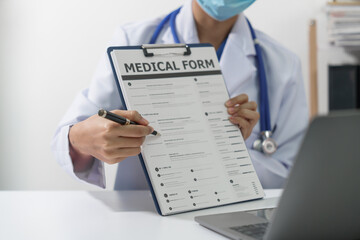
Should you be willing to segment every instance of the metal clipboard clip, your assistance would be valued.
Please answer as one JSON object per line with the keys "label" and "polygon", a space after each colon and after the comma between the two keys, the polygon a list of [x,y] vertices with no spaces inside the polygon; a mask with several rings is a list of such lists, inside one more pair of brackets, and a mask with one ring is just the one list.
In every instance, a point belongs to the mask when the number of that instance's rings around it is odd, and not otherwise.
{"label": "metal clipboard clip", "polygon": [[[185,48],[186,50],[183,54],[184,56],[191,55],[191,51],[189,46],[186,44],[144,44],[140,47],[142,47],[145,57],[150,57],[154,56],[154,53],[151,53],[147,51],[150,49],[156,49],[173,48]],[[178,53],[172,53],[175,54],[180,54]]]}

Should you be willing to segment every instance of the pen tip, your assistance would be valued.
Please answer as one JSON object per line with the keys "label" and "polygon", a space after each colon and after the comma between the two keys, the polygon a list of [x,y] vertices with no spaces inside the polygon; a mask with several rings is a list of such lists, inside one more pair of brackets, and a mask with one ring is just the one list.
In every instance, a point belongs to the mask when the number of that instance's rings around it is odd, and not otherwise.
{"label": "pen tip", "polygon": [[158,132],[154,130],[151,134],[155,136],[160,136],[162,135]]}

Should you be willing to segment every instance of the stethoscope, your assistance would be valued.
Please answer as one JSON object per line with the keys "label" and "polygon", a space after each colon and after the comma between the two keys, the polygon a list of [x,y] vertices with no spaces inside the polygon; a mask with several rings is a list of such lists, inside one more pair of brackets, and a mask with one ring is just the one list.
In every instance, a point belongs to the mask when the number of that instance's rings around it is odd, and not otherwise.
{"label": "stethoscope", "polygon": [[[248,19],[246,19],[253,39],[256,53],[256,59],[258,67],[259,76],[260,100],[260,124],[261,134],[260,138],[254,141],[253,146],[254,149],[269,155],[273,154],[277,150],[277,145],[274,139],[271,138],[272,134],[270,118],[269,103],[268,98],[267,83],[264,64],[262,56],[262,52],[257,38],[254,30]],[[161,32],[165,25],[169,22],[170,27],[175,44],[176,43],[180,43],[177,33],[176,28],[175,19],[181,8],[179,8],[169,14],[160,22],[152,36],[149,44],[154,44]],[[217,51],[217,55],[219,60],[220,60],[225,45],[227,40],[227,37]]]}

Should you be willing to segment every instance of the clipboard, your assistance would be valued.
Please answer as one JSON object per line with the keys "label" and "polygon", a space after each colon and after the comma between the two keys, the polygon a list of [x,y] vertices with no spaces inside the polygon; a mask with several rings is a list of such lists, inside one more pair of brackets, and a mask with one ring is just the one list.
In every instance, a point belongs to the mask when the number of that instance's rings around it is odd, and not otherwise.
{"label": "clipboard", "polygon": [[251,200],[263,198],[264,192],[253,166],[243,138],[238,127],[230,123],[224,103],[229,97],[216,54],[215,50],[211,44],[147,44],[139,46],[117,46],[108,48],[108,55],[120,96],[121,101],[125,109],[139,111],[162,136],[147,136],[139,156],[158,213],[163,216],[236,203]]}

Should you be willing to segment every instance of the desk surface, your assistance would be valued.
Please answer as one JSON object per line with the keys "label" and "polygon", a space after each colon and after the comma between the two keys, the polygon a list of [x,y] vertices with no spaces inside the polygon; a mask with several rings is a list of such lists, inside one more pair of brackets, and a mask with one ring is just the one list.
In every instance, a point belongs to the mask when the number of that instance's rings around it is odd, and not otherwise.
{"label": "desk surface", "polygon": [[202,227],[194,221],[194,216],[235,211],[243,211],[276,206],[282,190],[266,190],[266,199],[247,202],[209,209],[163,217],[157,214],[150,193],[146,191],[100,191],[96,192],[76,191],[0,191],[0,239],[62,239],[69,240],[130,239],[205,239],[209,240],[226,238]]}

